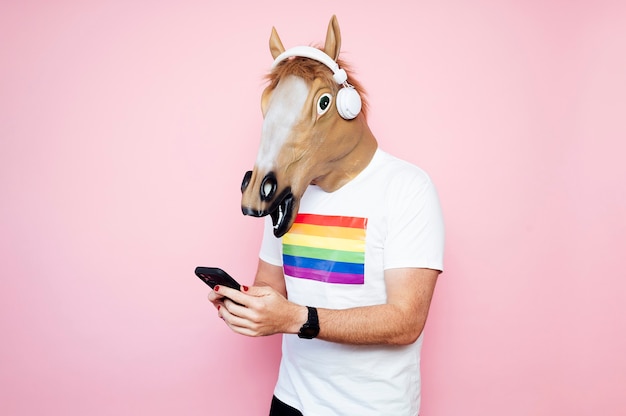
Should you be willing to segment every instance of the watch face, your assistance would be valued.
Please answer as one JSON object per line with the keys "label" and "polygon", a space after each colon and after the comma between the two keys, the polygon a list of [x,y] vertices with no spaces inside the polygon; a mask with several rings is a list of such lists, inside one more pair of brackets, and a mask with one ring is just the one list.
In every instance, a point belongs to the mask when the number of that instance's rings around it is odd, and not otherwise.
{"label": "watch face", "polygon": [[303,330],[301,331],[304,336],[315,336],[317,331],[316,328],[310,327],[311,326],[307,326],[301,329]]}
{"label": "watch face", "polygon": [[300,338],[312,339],[313,338],[317,336],[319,332],[319,328],[311,326],[307,324],[305,324],[301,329],[299,334],[298,334]]}

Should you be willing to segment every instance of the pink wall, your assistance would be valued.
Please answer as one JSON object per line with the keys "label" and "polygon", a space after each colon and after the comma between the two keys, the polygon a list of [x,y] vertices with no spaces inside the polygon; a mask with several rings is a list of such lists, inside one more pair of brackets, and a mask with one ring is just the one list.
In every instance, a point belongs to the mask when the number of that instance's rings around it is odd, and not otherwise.
{"label": "pink wall", "polygon": [[225,2],[191,1],[5,2],[0,3],[0,329],[0,413],[8,415],[150,415],[265,414],[276,375],[279,338],[251,339],[230,334],[206,300],[207,288],[191,274],[195,265],[221,265],[243,282],[252,282],[262,222],[239,214],[239,184],[245,170],[251,168],[260,132],[259,95],[271,60],[266,42],[274,24],[287,46],[322,41],[330,15],[336,12],[343,32],[345,55],[370,93],[372,127],[382,147],[424,167],[438,184],[447,222],[447,268],[436,291],[424,347],[423,414],[433,416],[622,415],[626,413],[625,249],[626,245],[626,6],[620,1],[388,1],[369,6],[360,1],[321,1],[305,13],[300,2]]}

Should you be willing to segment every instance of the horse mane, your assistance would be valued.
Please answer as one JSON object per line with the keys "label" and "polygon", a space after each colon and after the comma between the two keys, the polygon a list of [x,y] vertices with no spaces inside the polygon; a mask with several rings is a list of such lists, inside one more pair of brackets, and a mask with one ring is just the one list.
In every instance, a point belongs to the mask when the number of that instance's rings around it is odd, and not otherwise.
{"label": "horse mane", "polygon": [[[322,79],[325,84],[329,85],[335,97],[341,86],[334,81],[332,72],[323,64],[315,60],[302,57],[295,57],[284,60],[265,77],[269,84],[269,88],[275,89],[281,79],[289,75],[295,75],[305,80],[309,84],[318,78]],[[353,73],[349,65],[341,59],[337,59],[338,66],[345,70],[348,76],[348,83],[354,87],[360,95],[362,103],[361,113],[367,118],[368,104],[365,91],[361,83],[353,77]]]}

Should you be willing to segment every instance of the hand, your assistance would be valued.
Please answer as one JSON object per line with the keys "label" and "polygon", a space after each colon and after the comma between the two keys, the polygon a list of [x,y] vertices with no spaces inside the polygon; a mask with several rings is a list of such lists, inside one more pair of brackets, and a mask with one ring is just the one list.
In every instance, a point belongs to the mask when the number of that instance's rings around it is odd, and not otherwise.
{"label": "hand", "polygon": [[241,286],[241,292],[224,286],[215,286],[213,296],[209,294],[209,300],[213,299],[218,308],[218,314],[234,332],[249,336],[264,336],[279,333],[297,333],[308,318],[308,312],[306,307],[288,301],[285,297],[269,286]]}

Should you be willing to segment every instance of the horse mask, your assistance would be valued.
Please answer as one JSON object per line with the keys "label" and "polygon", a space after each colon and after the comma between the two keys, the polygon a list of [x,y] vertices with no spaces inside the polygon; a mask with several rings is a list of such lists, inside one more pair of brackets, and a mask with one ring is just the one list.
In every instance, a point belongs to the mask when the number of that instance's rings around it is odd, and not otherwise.
{"label": "horse mask", "polygon": [[300,46],[285,50],[276,30],[272,28],[269,44],[274,63],[268,76],[269,84],[262,93],[261,106],[264,118],[259,149],[253,170],[246,173],[241,186],[243,214],[258,217],[271,215],[275,236],[280,237],[289,231],[298,212],[301,197],[309,185],[316,185],[326,192],[333,192],[354,178],[370,161],[377,147],[376,141],[367,125],[365,116],[366,104],[361,98],[363,91],[359,84],[349,76],[339,58],[341,36],[337,20],[334,15],[330,21],[323,50],[307,46]]}

